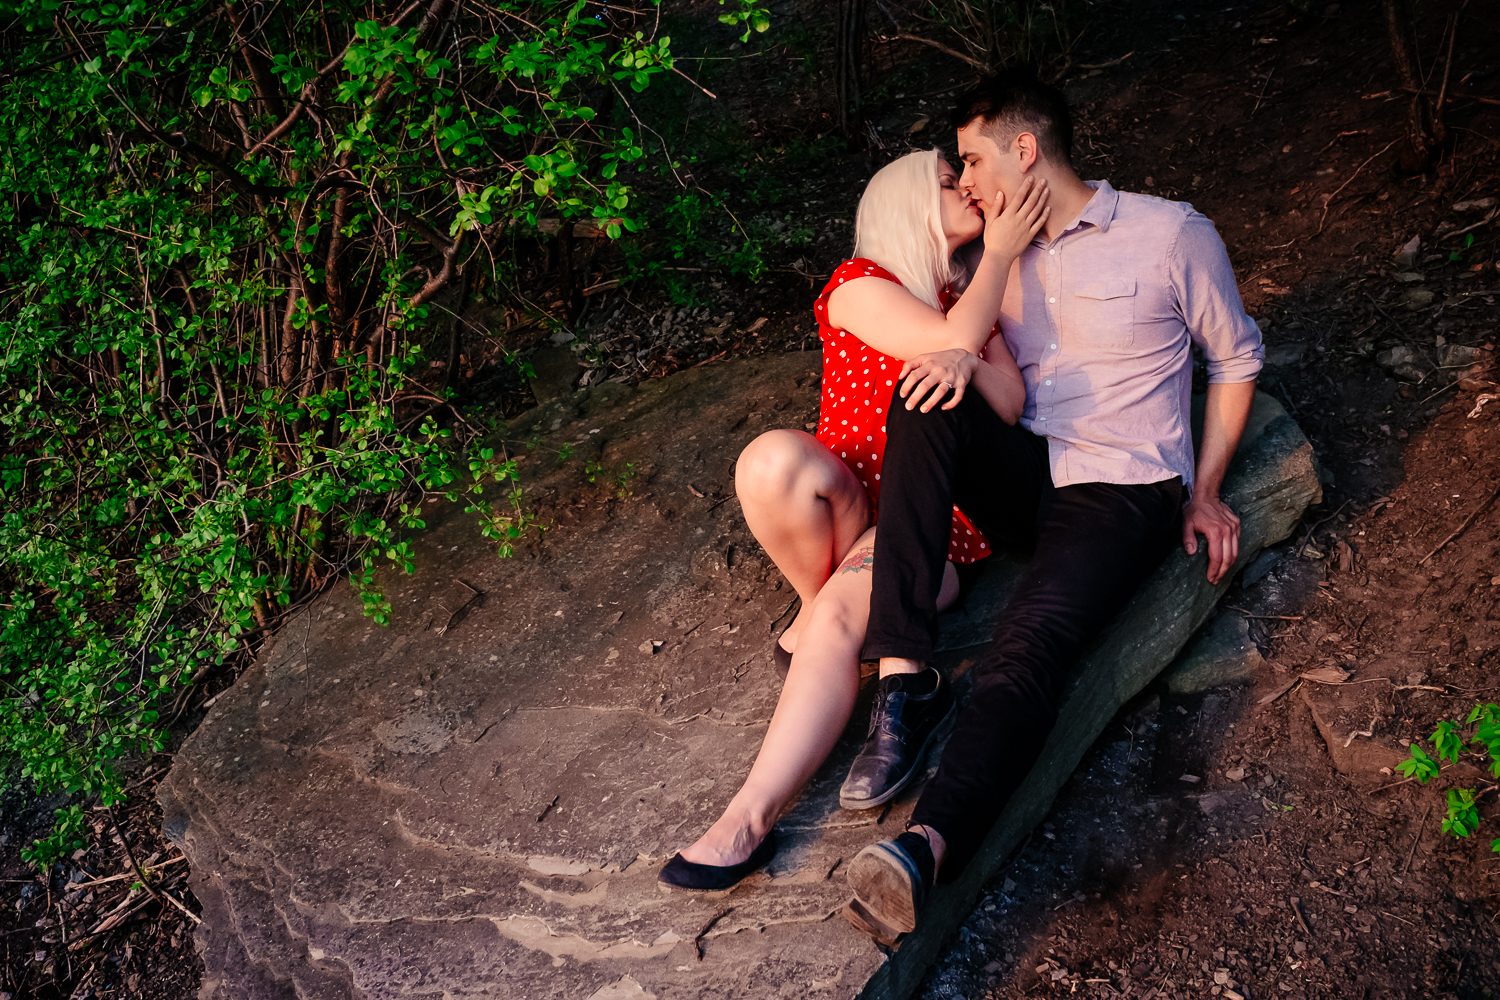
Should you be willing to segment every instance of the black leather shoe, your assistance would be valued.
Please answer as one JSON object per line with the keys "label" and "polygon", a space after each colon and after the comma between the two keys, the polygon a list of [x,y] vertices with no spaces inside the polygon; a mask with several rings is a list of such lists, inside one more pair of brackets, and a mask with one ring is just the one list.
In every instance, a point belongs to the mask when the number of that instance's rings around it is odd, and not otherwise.
{"label": "black leather shoe", "polygon": [[852,810],[874,808],[897,796],[920,773],[927,750],[947,729],[955,715],[957,707],[948,684],[936,670],[930,669],[926,672],[937,679],[932,690],[924,695],[914,695],[903,689],[903,678],[923,675],[894,675],[881,679],[866,741],[840,790],[840,807]]}
{"label": "black leather shoe", "polygon": [[677,853],[659,872],[659,881],[674,886],[691,890],[712,891],[728,889],[753,872],[767,864],[775,855],[777,848],[776,834],[773,829],[743,863],[721,867],[690,862]]}
{"label": "black leather shoe", "polygon": [[856,897],[844,912],[845,917],[859,930],[888,945],[900,934],[912,932],[934,877],[934,859],[928,841],[920,834],[908,830],[896,838],[868,846],[857,855],[849,868],[847,880]]}

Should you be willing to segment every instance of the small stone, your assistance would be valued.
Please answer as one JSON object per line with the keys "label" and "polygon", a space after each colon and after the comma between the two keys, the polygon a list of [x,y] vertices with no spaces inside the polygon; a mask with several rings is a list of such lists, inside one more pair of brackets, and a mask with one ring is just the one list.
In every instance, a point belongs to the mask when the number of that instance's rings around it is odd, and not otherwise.
{"label": "small stone", "polygon": [[1393,258],[1398,267],[1405,268],[1410,268],[1416,263],[1420,255],[1421,245],[1420,237],[1414,237],[1406,243],[1394,254]]}
{"label": "small stone", "polygon": [[1228,985],[1229,977],[1227,971],[1223,970],[1219,970],[1214,973],[1213,978],[1214,983],[1220,986]]}
{"label": "small stone", "polygon": [[1417,283],[1425,281],[1425,276],[1419,272],[1413,271],[1408,271],[1404,272],[1398,272],[1395,276],[1396,280],[1401,283]]}
{"label": "small stone", "polygon": [[1468,365],[1476,361],[1481,353],[1480,349],[1472,346],[1452,344],[1451,345],[1439,344],[1436,353],[1438,363],[1441,367],[1450,368]]}
{"label": "small stone", "polygon": [[1294,342],[1265,347],[1264,365],[1268,367],[1291,367],[1301,361],[1306,351],[1306,344]]}
{"label": "small stone", "polygon": [[1487,210],[1495,207],[1498,199],[1494,197],[1482,197],[1484,198],[1469,199],[1455,203],[1451,208],[1457,212],[1474,212]]}
{"label": "small stone", "polygon": [[1007,894],[1013,891],[1017,885],[1013,880],[1007,877],[1004,881],[1002,888],[1002,891]]}
{"label": "small stone", "polygon": [[1405,305],[1410,309],[1418,309],[1430,305],[1435,298],[1435,293],[1425,288],[1413,288],[1408,290],[1404,298]]}
{"label": "small stone", "polygon": [[1179,780],[1186,783],[1194,784],[1198,783],[1202,780],[1201,777],[1189,774],[1184,774],[1180,776]]}
{"label": "small stone", "polygon": [[1225,771],[1225,777],[1230,780],[1237,782],[1241,781],[1245,778],[1246,772],[1243,767],[1235,767]]}

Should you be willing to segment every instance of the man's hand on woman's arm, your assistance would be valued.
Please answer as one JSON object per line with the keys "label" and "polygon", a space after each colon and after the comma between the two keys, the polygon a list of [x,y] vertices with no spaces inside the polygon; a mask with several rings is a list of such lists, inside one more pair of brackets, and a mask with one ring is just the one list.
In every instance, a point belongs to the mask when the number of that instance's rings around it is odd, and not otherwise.
{"label": "man's hand on woman's arm", "polygon": [[1196,479],[1191,499],[1183,510],[1183,547],[1190,556],[1197,552],[1199,534],[1204,536],[1209,558],[1207,580],[1217,584],[1233,566],[1238,556],[1241,520],[1219,497],[1220,488],[1245,426],[1253,403],[1255,384],[1254,380],[1240,383],[1211,383],[1207,391],[1203,432],[1196,468]]}

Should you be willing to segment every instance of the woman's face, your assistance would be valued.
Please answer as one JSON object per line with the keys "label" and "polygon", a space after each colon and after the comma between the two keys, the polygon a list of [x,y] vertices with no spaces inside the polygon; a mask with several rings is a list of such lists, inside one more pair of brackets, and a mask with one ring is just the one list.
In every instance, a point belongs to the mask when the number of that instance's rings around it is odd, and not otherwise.
{"label": "woman's face", "polygon": [[936,166],[940,188],[940,198],[943,230],[948,242],[949,253],[983,234],[985,223],[982,211],[970,197],[959,190],[959,175],[946,160],[939,158]]}

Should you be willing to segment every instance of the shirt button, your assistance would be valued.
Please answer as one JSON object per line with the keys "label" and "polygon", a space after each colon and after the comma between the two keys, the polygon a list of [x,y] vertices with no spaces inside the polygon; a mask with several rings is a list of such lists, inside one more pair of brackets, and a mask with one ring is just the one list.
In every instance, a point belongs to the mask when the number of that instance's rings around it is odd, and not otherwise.
{"label": "shirt button", "polygon": [[1048,379],[1049,380],[1045,380],[1045,384],[1049,386],[1052,384],[1052,380]]}
{"label": "shirt button", "polygon": [[1055,255],[1056,251],[1055,249],[1049,249],[1049,255]]}
{"label": "shirt button", "polygon": [[1055,297],[1049,297],[1049,303],[1054,303],[1057,301]]}
{"label": "shirt button", "polygon": [[1054,343],[1050,345],[1050,349],[1055,350],[1057,349],[1057,344]]}
{"label": "shirt button", "polygon": [[1048,419],[1044,416],[1038,418],[1039,421],[1044,422]]}

